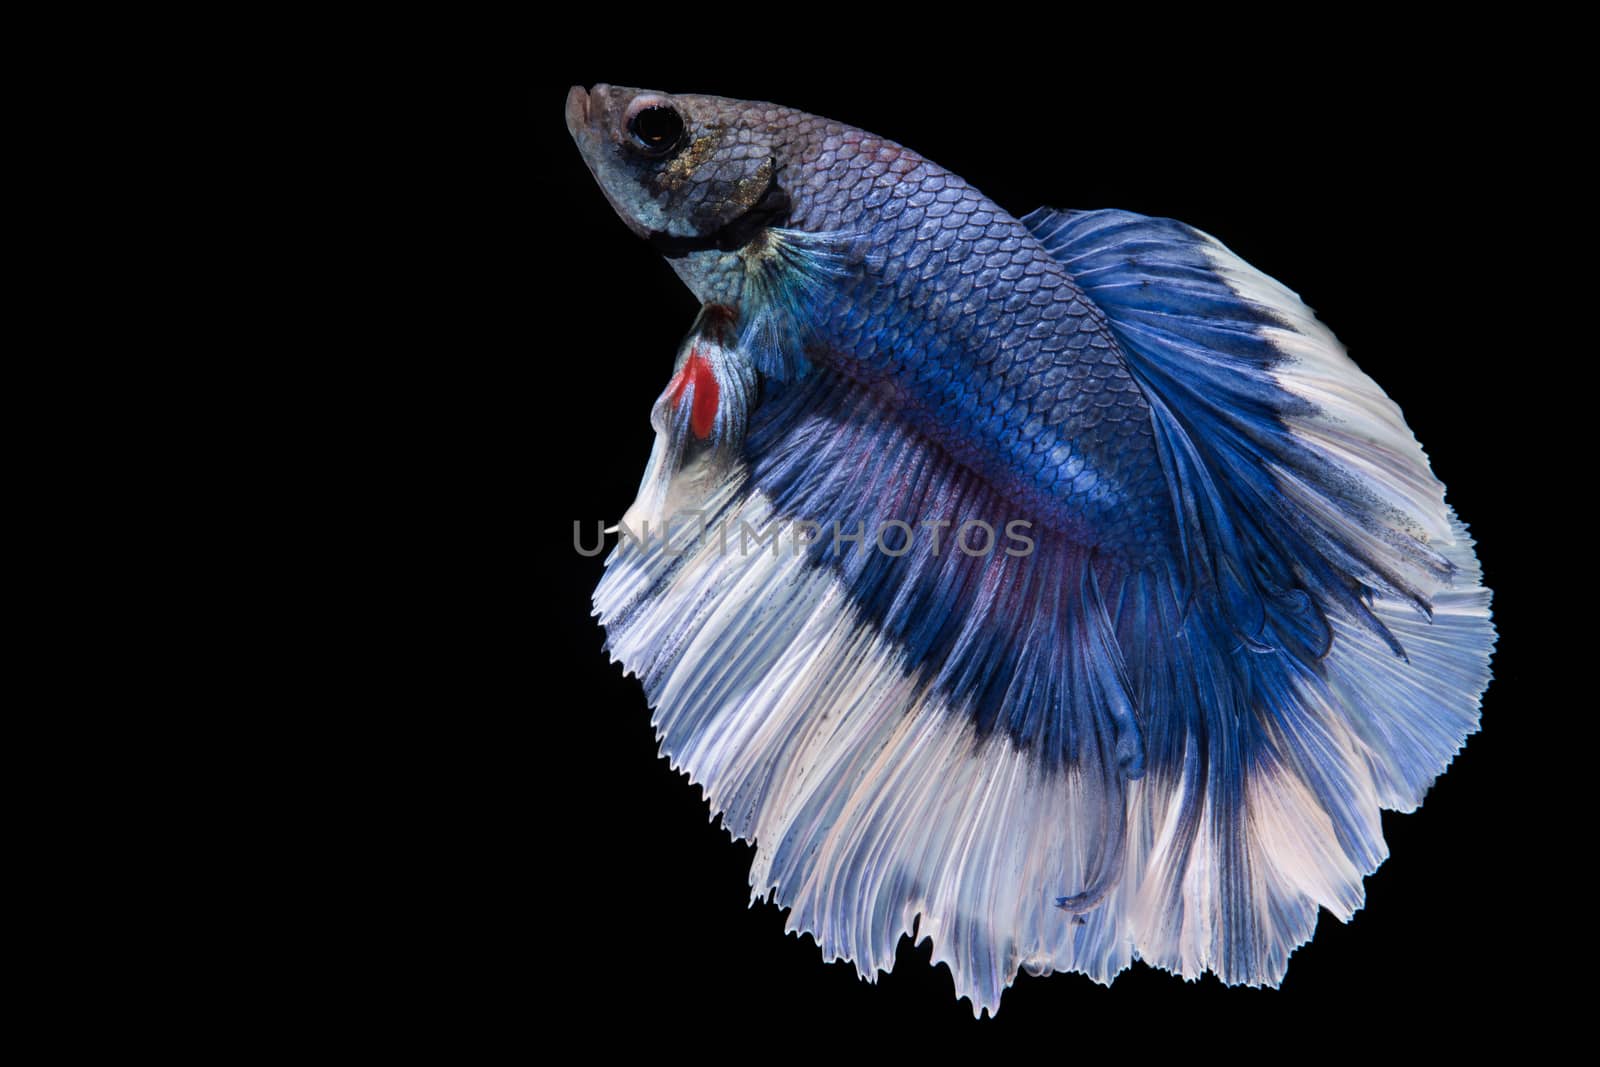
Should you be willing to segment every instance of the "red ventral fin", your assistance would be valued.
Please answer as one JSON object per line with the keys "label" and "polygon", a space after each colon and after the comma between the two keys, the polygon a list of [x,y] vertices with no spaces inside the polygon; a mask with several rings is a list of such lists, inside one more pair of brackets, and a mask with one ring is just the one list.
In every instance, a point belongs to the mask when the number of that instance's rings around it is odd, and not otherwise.
{"label": "red ventral fin", "polygon": [[719,387],[710,363],[694,348],[671,384],[670,401],[675,408],[682,404],[686,390],[691,391],[690,430],[697,438],[704,439],[710,436],[718,408],[719,398]]}

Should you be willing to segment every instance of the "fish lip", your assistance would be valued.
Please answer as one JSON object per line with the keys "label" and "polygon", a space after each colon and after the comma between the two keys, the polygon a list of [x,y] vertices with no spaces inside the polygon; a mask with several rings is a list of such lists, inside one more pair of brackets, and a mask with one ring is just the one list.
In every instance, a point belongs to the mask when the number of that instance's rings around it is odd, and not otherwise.
{"label": "fish lip", "polygon": [[580,85],[575,85],[570,88],[566,99],[565,110],[566,123],[569,133],[575,141],[580,141],[582,132],[588,129],[590,121],[590,97],[588,91]]}

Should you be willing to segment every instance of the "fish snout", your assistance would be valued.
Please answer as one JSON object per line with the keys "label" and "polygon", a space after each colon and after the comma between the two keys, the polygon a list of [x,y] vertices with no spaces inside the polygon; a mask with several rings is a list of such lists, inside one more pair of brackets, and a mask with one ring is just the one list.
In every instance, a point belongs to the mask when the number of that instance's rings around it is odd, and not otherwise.
{"label": "fish snout", "polygon": [[582,86],[575,85],[570,88],[566,99],[565,110],[566,124],[570,134],[575,140],[580,137],[580,133],[588,128],[590,112],[590,95]]}
{"label": "fish snout", "polygon": [[587,90],[578,85],[572,86],[567,95],[565,113],[569,133],[576,139],[586,132],[593,137],[603,133],[615,103],[612,85],[600,83]]}

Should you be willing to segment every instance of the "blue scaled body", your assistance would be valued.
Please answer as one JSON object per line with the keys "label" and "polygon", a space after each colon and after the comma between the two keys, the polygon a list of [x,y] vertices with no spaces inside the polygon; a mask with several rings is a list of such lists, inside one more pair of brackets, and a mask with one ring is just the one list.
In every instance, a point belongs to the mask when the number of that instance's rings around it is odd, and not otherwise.
{"label": "blue scaled body", "polygon": [[[1018,512],[1120,556],[1157,548],[1172,528],[1167,516],[1140,505],[1161,491],[1163,481],[1146,402],[1102,312],[1057,258],[1018,220],[1011,218],[964,181],[921,159],[895,173],[879,157],[879,147],[868,141],[824,172],[814,195],[798,195],[795,225],[863,235],[840,242],[861,265],[845,282],[825,289],[809,310],[810,339],[821,361],[886,398],[903,418],[1002,491]],[[894,181],[857,200],[842,192],[876,180],[880,169]]]}

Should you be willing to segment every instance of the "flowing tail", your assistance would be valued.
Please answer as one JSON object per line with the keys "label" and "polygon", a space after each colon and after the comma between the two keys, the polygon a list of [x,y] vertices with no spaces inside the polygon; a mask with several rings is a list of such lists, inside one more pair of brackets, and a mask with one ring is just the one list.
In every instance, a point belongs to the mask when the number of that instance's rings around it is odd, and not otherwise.
{"label": "flowing tail", "polygon": [[788,385],[762,384],[714,320],[696,326],[657,412],[657,452],[628,522],[634,536],[650,520],[654,540],[624,539],[594,596],[613,657],[643,681],[664,755],[698,783],[732,835],[756,843],[751,890],[790,909],[788,923],[870,978],[892,966],[899,937],[915,928],[978,1012],[993,1011],[1018,971],[1077,970],[1106,983],[1136,958],[1193,978],[1210,969],[1228,983],[1276,984],[1323,906],[1344,920],[1362,904],[1362,879],[1385,858],[1379,809],[1412,810],[1476,725],[1494,634],[1471,543],[1395,407],[1290,293],[1188,226],[1124,213],[1039,211],[1025,220],[1106,313],[1151,406],[1183,543],[1170,561],[1137,564],[1106,557],[1040,529],[1008,530],[1006,507],[989,486],[904,426],[881,400],[819,369]]}

